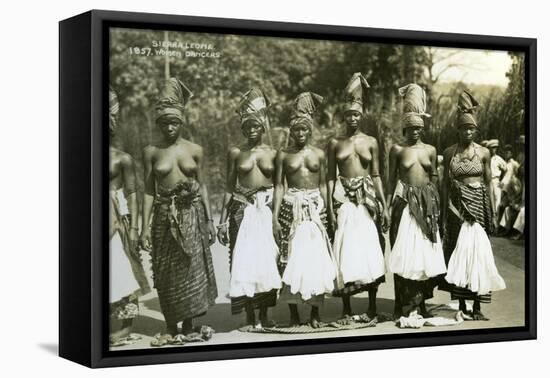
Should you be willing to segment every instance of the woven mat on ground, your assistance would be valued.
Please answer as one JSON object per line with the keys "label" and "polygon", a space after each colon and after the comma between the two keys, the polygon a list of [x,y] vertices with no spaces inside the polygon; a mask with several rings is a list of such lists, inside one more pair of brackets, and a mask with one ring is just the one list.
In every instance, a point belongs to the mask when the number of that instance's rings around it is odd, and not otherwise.
{"label": "woven mat on ground", "polygon": [[378,320],[368,320],[363,316],[355,316],[349,319],[348,324],[341,324],[337,322],[323,323],[323,326],[319,328],[314,328],[307,324],[290,327],[277,327],[253,328],[253,327],[242,329],[240,330],[244,332],[261,333],[299,334],[316,333],[349,330],[353,330],[365,328],[374,327],[379,323],[387,321],[393,321],[393,316],[389,314],[378,314]]}

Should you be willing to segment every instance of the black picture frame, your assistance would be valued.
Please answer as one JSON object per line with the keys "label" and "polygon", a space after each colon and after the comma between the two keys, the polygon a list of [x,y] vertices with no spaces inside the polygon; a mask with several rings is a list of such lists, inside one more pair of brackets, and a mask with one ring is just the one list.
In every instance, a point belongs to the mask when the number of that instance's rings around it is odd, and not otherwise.
{"label": "black picture frame", "polygon": [[[103,367],[305,354],[504,341],[535,339],[537,334],[536,301],[536,202],[536,91],[537,39],[335,26],[214,18],[94,10],[59,22],[59,128],[60,185],[59,265],[59,356],[90,367]],[[108,29],[117,26],[144,29],[180,30],[184,31],[359,41],[516,51],[525,52],[526,134],[526,173],[528,214],[525,231],[525,298],[526,302],[524,327],[413,334],[386,335],[261,343],[234,344],[193,347],[110,352],[107,347],[108,331],[106,279],[107,275],[105,251],[108,244],[106,191],[108,176],[108,128],[101,126],[107,123],[108,83]]]}

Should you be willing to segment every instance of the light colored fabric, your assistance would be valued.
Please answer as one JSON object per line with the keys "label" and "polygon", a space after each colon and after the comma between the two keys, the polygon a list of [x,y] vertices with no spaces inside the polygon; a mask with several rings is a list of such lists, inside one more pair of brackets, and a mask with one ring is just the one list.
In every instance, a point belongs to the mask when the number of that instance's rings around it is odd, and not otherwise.
{"label": "light colored fabric", "polygon": [[388,270],[393,273],[407,279],[420,281],[446,273],[446,268],[441,241],[439,234],[436,235],[437,239],[436,244],[429,240],[424,234],[414,218],[410,215],[409,205],[407,205],[403,211],[400,222],[396,239],[388,259]]}
{"label": "light colored fabric", "polygon": [[125,253],[121,237],[119,233],[116,231],[110,241],[109,268],[109,296],[111,304],[133,293],[139,289],[139,285],[135,278],[128,258]]}
{"label": "light colored fabric", "polygon": [[502,189],[500,186],[500,179],[498,178],[493,178],[491,182],[491,186],[490,191],[491,189],[493,193],[494,207],[495,210],[499,210],[498,209],[501,203],[502,197]]}
{"label": "light colored fabric", "polygon": [[496,291],[505,289],[505,284],[496,267],[490,241],[484,229],[476,221],[472,224],[463,221],[456,244],[456,246],[449,261],[446,281],[459,287],[466,288],[480,295],[484,295]]}
{"label": "light colored fabric", "polygon": [[521,207],[521,208],[517,217],[514,223],[513,228],[523,234],[525,225],[525,207]]}
{"label": "light colored fabric", "polygon": [[500,179],[502,172],[506,170],[507,165],[503,158],[498,155],[495,155],[491,157],[490,167],[491,165],[491,174],[493,179]]}
{"label": "light colored fabric", "polygon": [[307,301],[314,296],[331,293],[334,289],[334,281],[336,277],[336,268],[333,258],[329,238],[320,218],[320,213],[324,206],[319,190],[302,190],[290,188],[284,197],[285,201],[293,204],[293,222],[290,229],[288,260],[282,279],[289,288],[292,294],[300,294],[303,300]]}
{"label": "light colored fabric", "polygon": [[513,159],[511,159],[506,163],[507,169],[503,179],[502,178],[503,188],[504,191],[509,191],[509,186],[513,184],[512,183],[513,179],[517,177],[518,170],[520,166],[518,162]]}
{"label": "light colored fabric", "polygon": [[129,214],[127,202],[122,189],[110,190],[111,201],[112,205],[111,212],[117,212],[114,214],[110,214],[111,219],[114,220],[114,227],[112,231],[110,242],[109,267],[110,289],[109,291],[111,303],[119,300],[133,293],[140,288],[136,280],[131,267],[129,259],[125,251],[121,235],[122,229],[119,218]]}
{"label": "light colored fabric", "polygon": [[338,269],[338,274],[337,285],[340,290],[347,283],[370,284],[386,273],[385,265],[383,253],[379,240],[376,226],[370,214],[364,205],[357,205],[349,201],[342,204],[338,210],[337,217],[337,228],[334,239],[334,253],[336,262]]}
{"label": "light colored fabric", "polygon": [[252,297],[257,293],[269,292],[273,289],[280,289],[282,285],[277,266],[277,259],[279,251],[272,232],[272,212],[268,205],[272,199],[273,189],[255,193],[255,204],[247,204],[239,229],[233,253],[229,296],[234,297],[245,296]]}
{"label": "light colored fabric", "polygon": [[426,113],[426,94],[422,87],[413,83],[400,88],[398,91],[403,98],[403,107],[402,124],[404,128],[409,127],[424,127],[424,117],[430,117],[430,115]]}
{"label": "light colored fabric", "polygon": [[464,314],[460,311],[456,313],[455,319],[452,319],[441,317],[424,318],[415,311],[414,311],[407,317],[402,316],[398,321],[399,328],[411,328],[418,329],[424,326],[447,326],[461,324],[464,320]]}

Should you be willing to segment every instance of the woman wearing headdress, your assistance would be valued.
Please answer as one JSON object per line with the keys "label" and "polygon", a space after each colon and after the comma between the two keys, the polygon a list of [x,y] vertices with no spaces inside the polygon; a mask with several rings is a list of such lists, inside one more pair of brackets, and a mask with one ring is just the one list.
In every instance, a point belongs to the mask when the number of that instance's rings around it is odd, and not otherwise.
{"label": "woman wearing headdress", "polygon": [[[111,332],[110,341],[111,345],[127,342],[126,338],[129,337],[134,318],[138,315],[138,296],[140,292],[140,286],[131,263],[137,256],[138,223],[135,167],[133,157],[112,145],[116,134],[117,118],[119,110],[119,103],[115,92],[110,87],[109,92],[109,121],[111,142],[110,147],[110,230],[109,283],[111,326]],[[141,272],[147,289],[149,289],[142,268]]]}
{"label": "woman wearing headdress", "polygon": [[290,134],[294,142],[292,146],[278,151],[275,163],[275,188],[273,218],[273,231],[281,249],[279,263],[284,285],[281,291],[280,300],[289,304],[291,325],[300,325],[300,320],[297,305],[304,302],[311,305],[310,325],[314,328],[320,327],[319,307],[323,305],[325,294],[333,292],[336,273],[329,239],[326,228],[325,205],[326,201],[325,155],[322,150],[310,144],[313,126],[313,116],[316,108],[323,100],[322,96],[309,92],[299,94],[293,105],[290,124]]}
{"label": "woman wearing headdress", "polygon": [[433,297],[433,290],[439,278],[446,272],[446,268],[438,225],[440,212],[438,186],[437,155],[435,147],[422,142],[421,137],[424,127],[424,118],[429,116],[426,112],[426,98],[424,90],[416,84],[410,84],[399,89],[399,93],[403,98],[402,128],[406,139],[404,143],[394,145],[390,151],[389,176],[390,192],[394,196],[387,198],[391,205],[390,241],[392,248],[388,261],[388,270],[394,274],[395,305],[394,316],[398,318],[403,315],[408,316],[413,310],[424,317],[430,316],[426,308],[425,300]]}
{"label": "woman wearing headdress", "polygon": [[[261,90],[253,88],[242,97],[237,112],[240,116],[242,132],[247,142],[229,149],[227,161],[227,185],[218,230],[218,239],[222,244],[230,247],[230,268],[231,274],[229,294],[231,298],[231,314],[240,314],[244,308],[246,312],[247,326],[260,328],[268,323],[268,308],[276,305],[277,292],[281,287],[281,279],[277,267],[278,249],[272,233],[272,212],[270,207],[273,199],[273,180],[275,167],[274,162],[276,151],[264,143],[262,138],[269,125],[267,110],[269,104]],[[259,309],[259,319],[256,323],[255,309]]]}
{"label": "woman wearing headdress", "polygon": [[[143,207],[143,228],[141,238],[142,245],[151,252],[154,285],[158,293],[161,309],[166,321],[167,333],[153,341],[153,345],[158,346],[168,343],[173,335],[177,334],[177,323],[182,321],[182,333],[187,334],[192,331],[194,318],[205,314],[208,308],[214,304],[217,292],[210,248],[216,238],[203,171],[204,155],[202,147],[182,138],[179,133],[183,125],[183,111],[192,95],[191,91],[178,79],[172,78],[165,82],[155,107],[156,113],[155,121],[162,134],[163,140],[159,145],[146,147],[144,152],[145,188]],[[152,212],[152,222],[149,226]]]}
{"label": "woman wearing headdress", "polygon": [[332,139],[328,147],[328,183],[329,197],[328,210],[331,227],[335,229],[333,249],[338,268],[337,289],[333,294],[343,298],[343,316],[347,318],[353,314],[350,301],[350,296],[363,291],[369,291],[369,304],[366,315],[374,321],[376,317],[376,297],[379,284],[385,282],[384,239],[382,232],[390,223],[379,172],[378,145],[376,139],[362,132],[359,126],[366,110],[366,97],[369,86],[365,78],[359,73],[354,73],[345,90],[344,117],[346,128],[345,137]]}
{"label": "woman wearing headdress", "polygon": [[478,320],[487,320],[481,311],[481,303],[490,303],[491,293],[505,288],[505,284],[495,265],[491,244],[487,234],[491,232],[496,222],[494,203],[490,188],[491,180],[490,151],[474,142],[474,135],[479,130],[473,110],[479,105],[469,92],[465,91],[459,96],[456,125],[458,129],[458,143],[446,149],[444,153],[444,184],[442,190],[442,205],[441,209],[444,228],[444,251],[447,268],[446,283],[438,287],[450,291],[452,299],[459,299],[459,310],[466,312],[466,300],[473,300],[473,319]]}

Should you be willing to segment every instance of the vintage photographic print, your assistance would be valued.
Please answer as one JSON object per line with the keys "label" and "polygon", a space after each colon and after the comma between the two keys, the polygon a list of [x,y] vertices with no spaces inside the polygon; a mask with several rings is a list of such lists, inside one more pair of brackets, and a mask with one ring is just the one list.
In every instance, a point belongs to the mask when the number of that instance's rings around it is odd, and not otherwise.
{"label": "vintage photographic print", "polygon": [[345,337],[520,327],[525,326],[525,57],[525,53],[396,44],[138,29],[111,27],[109,34],[109,108],[110,155],[109,292],[109,351]]}

